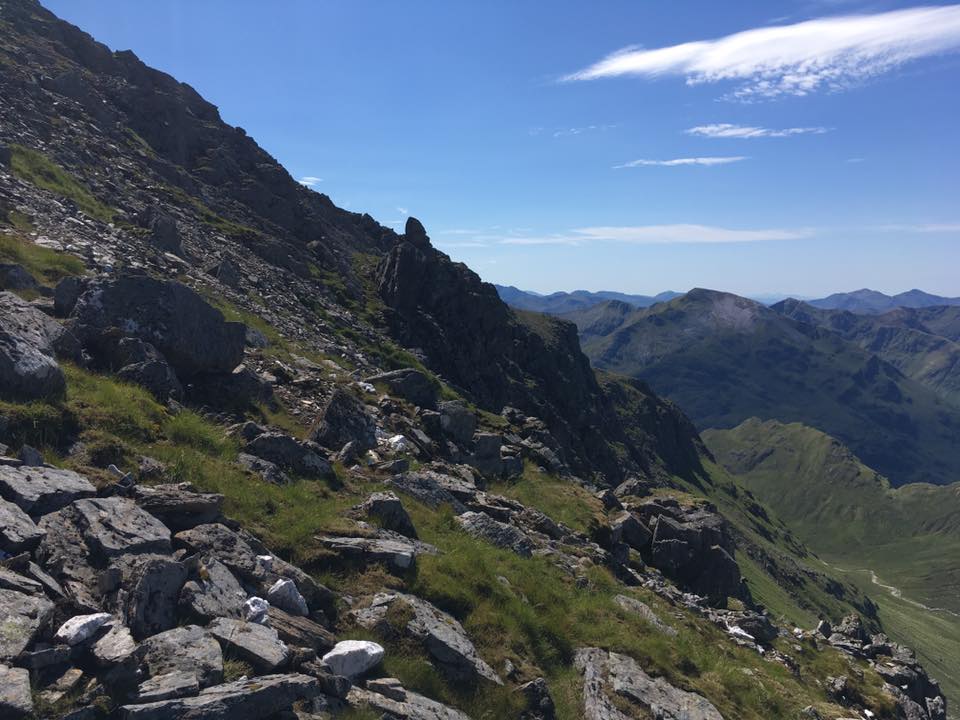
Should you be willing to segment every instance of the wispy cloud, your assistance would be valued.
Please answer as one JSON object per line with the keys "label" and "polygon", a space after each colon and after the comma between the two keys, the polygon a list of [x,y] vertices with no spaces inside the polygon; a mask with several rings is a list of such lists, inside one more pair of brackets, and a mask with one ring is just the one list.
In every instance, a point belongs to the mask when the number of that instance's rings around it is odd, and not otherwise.
{"label": "wispy cloud", "polygon": [[689,128],[686,133],[691,135],[714,138],[752,139],[757,138],[780,138],[798,135],[817,134],[823,134],[830,131],[825,127],[796,127],[779,129],[723,123],[716,123]]}
{"label": "wispy cloud", "polygon": [[603,132],[617,127],[617,124],[603,124],[599,125],[591,125],[579,127],[562,128],[553,131],[552,137],[556,138],[579,135],[594,132]]}
{"label": "wispy cloud", "polygon": [[323,182],[323,178],[318,177],[314,176],[303,176],[298,181],[300,184],[310,188],[314,187],[320,183]]}
{"label": "wispy cloud", "polygon": [[960,233],[960,223],[928,223],[924,224],[893,224],[881,226],[877,229],[887,232],[926,233],[948,233],[955,234]]}
{"label": "wispy cloud", "polygon": [[405,216],[409,216],[409,211],[406,207],[397,206],[396,209],[401,215]]}
{"label": "wispy cloud", "polygon": [[742,99],[775,97],[783,95],[805,95],[820,89],[838,90],[886,72],[915,59],[956,51],[960,46],[960,4],[935,7],[919,7],[874,14],[829,17],[792,24],[751,29],[714,40],[692,42],[648,50],[634,46],[623,49],[584,69],[567,76],[564,80],[577,81],[629,75],[653,78],[668,75],[682,75],[690,85],[728,81],[740,83],[732,94]]}
{"label": "wispy cloud", "polygon": [[698,244],[742,243],[804,239],[813,235],[811,229],[737,229],[691,224],[671,224],[667,225],[626,226],[598,226],[575,229],[567,233],[550,235],[505,237],[498,240],[498,244],[507,245],[579,245],[598,242],[613,242],[640,245]]}
{"label": "wispy cloud", "polygon": [[641,159],[630,161],[613,167],[616,169],[630,168],[639,167],[668,167],[691,166],[715,166],[728,164],[746,160],[747,156],[723,156],[721,157],[702,157],[678,158],[665,160]]}

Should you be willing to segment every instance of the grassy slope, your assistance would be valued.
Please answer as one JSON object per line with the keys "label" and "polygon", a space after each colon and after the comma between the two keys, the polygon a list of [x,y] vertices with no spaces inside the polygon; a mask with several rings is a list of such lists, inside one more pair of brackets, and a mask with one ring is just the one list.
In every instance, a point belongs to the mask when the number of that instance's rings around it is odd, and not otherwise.
{"label": "grassy slope", "polygon": [[[889,634],[917,648],[932,673],[939,678],[955,700],[960,699],[960,615],[960,599],[960,483],[950,486],[910,485],[895,489],[833,438],[804,425],[751,420],[732,430],[709,430],[703,437],[722,464],[738,475],[738,480],[778,513],[800,537],[837,571],[867,592],[880,605],[880,617]],[[902,597],[875,583],[869,569],[876,573],[878,582],[898,588]],[[926,610],[915,603],[946,610]]]}

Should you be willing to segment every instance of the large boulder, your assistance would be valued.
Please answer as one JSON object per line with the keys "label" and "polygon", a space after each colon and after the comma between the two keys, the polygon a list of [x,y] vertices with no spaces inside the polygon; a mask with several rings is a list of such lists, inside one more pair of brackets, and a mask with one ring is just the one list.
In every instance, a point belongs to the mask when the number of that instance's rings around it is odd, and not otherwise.
{"label": "large boulder", "polygon": [[64,392],[66,385],[65,377],[55,358],[57,353],[75,356],[76,352],[70,349],[69,343],[72,338],[58,323],[33,306],[12,293],[0,291],[0,393],[3,397],[27,400],[38,399],[60,395]]}
{"label": "large boulder", "polygon": [[409,515],[397,495],[391,492],[378,492],[371,494],[368,498],[359,508],[365,515],[377,521],[381,527],[394,531],[411,538],[417,539],[417,532]]}
{"label": "large boulder", "polygon": [[414,405],[431,409],[436,407],[438,392],[437,383],[424,373],[413,368],[404,368],[366,378],[365,382],[372,384],[383,384],[387,386],[392,394],[399,396]]}
{"label": "large boulder", "polygon": [[179,596],[188,574],[184,564],[164,556],[144,556],[137,559],[124,583],[126,591],[123,596],[123,609],[126,621],[135,638],[141,639],[172,628],[176,625]]}
{"label": "large boulder", "polygon": [[477,426],[477,420],[475,415],[462,401],[448,401],[440,404],[440,411],[441,415],[440,422],[443,433],[459,445],[466,445],[471,441]]}
{"label": "large boulder", "polygon": [[[307,477],[316,478],[333,477],[335,474],[322,449],[315,443],[308,441],[301,441],[291,436],[276,432],[264,432],[246,444],[247,453],[267,461],[288,471]],[[261,469],[252,463],[247,463],[251,469]]]}
{"label": "large boulder", "polygon": [[243,359],[245,327],[242,323],[226,322],[221,312],[204,301],[196,292],[179,282],[158,280],[145,276],[131,275],[114,279],[99,280],[89,283],[76,302],[70,317],[71,326],[84,345],[96,346],[105,334],[113,335],[118,330],[125,335],[138,338],[155,346],[180,377],[189,377],[207,372],[231,372]]}
{"label": "large boulder", "polygon": [[138,662],[142,665],[148,676],[154,677],[177,671],[189,672],[195,675],[201,688],[220,683],[223,675],[223,658],[220,646],[209,632],[195,625],[186,625],[157,634],[146,639],[138,647],[136,653]]}
{"label": "large boulder", "polygon": [[350,678],[354,678],[370,670],[380,663],[384,656],[385,652],[384,648],[378,644],[370,641],[358,640],[346,640],[337,643],[331,650],[322,657],[322,661],[328,666],[334,674]]}
{"label": "large boulder", "polygon": [[69,509],[81,532],[89,549],[95,555],[106,558],[133,553],[169,553],[171,549],[170,531],[157,519],[137,506],[132,500],[120,497],[88,498],[75,501]]}
{"label": "large boulder", "polygon": [[198,558],[194,578],[186,582],[181,590],[179,602],[181,609],[187,613],[206,621],[221,617],[241,617],[244,603],[247,597],[241,585],[227,567],[212,556]]}
{"label": "large boulder", "polygon": [[364,405],[357,397],[342,388],[338,388],[333,393],[325,405],[318,424],[311,432],[310,439],[325,447],[335,450],[339,450],[348,443],[352,442],[357,450],[362,452],[377,447],[376,426],[372,417],[368,414]]}

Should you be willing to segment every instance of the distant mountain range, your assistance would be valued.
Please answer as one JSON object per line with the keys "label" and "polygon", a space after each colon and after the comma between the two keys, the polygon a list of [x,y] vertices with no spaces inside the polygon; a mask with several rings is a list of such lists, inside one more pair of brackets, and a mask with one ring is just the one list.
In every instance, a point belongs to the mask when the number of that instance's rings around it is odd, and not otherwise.
{"label": "distant mountain range", "polygon": [[934,295],[915,289],[892,296],[869,289],[862,289],[853,292],[833,294],[825,298],[807,301],[809,305],[821,309],[838,309],[860,314],[880,314],[899,308],[923,308],[937,306],[960,306],[960,298],[952,298]]}
{"label": "distant mountain range", "polygon": [[502,300],[514,308],[539,312],[554,315],[559,315],[588,308],[599,303],[612,300],[622,302],[634,307],[643,308],[678,297],[681,293],[666,291],[653,296],[635,295],[611,291],[592,292],[581,290],[570,292],[557,292],[547,295],[543,295],[521,290],[512,286],[494,285]]}
{"label": "distant mountain range", "polygon": [[696,288],[683,296],[648,308],[635,308],[623,302],[610,301],[564,316],[577,324],[583,349],[596,367],[641,379],[680,405],[700,428],[730,428],[751,417],[799,422],[822,429],[850,446],[864,461],[891,479],[894,484],[922,481],[944,484],[960,480],[960,408],[945,401],[930,387],[906,375],[892,363],[818,322],[802,321],[748,299],[726,293]]}
{"label": "distant mountain range", "polygon": [[[622,302],[636,308],[644,308],[679,297],[684,293],[666,291],[653,296],[637,295],[612,291],[593,292],[582,290],[570,292],[556,292],[546,295],[520,289],[513,286],[494,285],[502,300],[514,308],[559,315],[586,309],[599,303],[613,300]],[[898,308],[919,309],[940,306],[960,306],[960,299],[935,295],[916,289],[890,296],[870,289],[863,289],[852,292],[836,293],[821,299],[799,298],[812,307],[827,310],[843,310],[857,314],[882,314]],[[797,300],[787,294],[752,295],[750,299],[769,306],[782,302],[786,299]]]}

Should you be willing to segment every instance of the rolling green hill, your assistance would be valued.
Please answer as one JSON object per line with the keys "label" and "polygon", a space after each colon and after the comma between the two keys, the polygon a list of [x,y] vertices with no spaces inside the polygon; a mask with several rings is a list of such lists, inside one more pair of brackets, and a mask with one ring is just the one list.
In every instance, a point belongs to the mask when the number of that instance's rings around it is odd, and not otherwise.
{"label": "rolling green hill", "polygon": [[751,417],[806,423],[834,435],[897,485],[913,482],[947,484],[960,478],[960,410],[880,358],[833,332],[789,318],[749,299],[699,288],[674,301],[627,312],[622,305],[609,303],[565,316],[577,323],[583,349],[598,368],[642,379],[656,391],[677,403],[701,427],[733,427]]}
{"label": "rolling green hill", "polygon": [[707,430],[702,436],[719,463],[770,508],[830,567],[871,595],[880,607],[879,617],[888,633],[923,648],[928,662],[954,694],[960,689],[960,483],[944,486],[913,484],[896,488],[835,439],[803,424],[750,419],[732,430]]}

